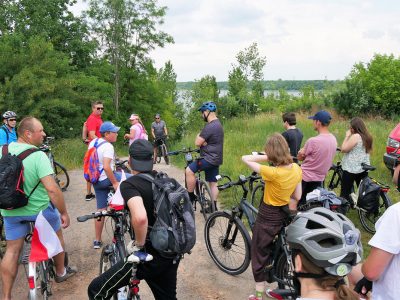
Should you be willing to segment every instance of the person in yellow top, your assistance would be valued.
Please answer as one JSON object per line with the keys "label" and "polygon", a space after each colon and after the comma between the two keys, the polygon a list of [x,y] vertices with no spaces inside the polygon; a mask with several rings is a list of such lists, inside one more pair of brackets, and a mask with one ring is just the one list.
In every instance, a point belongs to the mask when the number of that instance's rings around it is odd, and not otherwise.
{"label": "person in yellow top", "polygon": [[[269,246],[278,232],[280,231],[289,210],[297,211],[297,202],[300,200],[302,192],[301,188],[302,172],[300,167],[294,163],[289,151],[289,147],[286,141],[280,133],[275,133],[267,139],[265,146],[265,155],[246,155],[242,157],[242,161],[251,169],[260,174],[265,182],[265,186],[263,202],[260,205],[256,221],[253,229],[253,233],[251,249],[251,258],[252,268],[256,289],[256,295],[251,295],[248,300],[261,300],[264,292],[267,279],[265,269],[268,263],[268,259],[270,252]],[[261,165],[260,162],[269,162],[272,166]]]}

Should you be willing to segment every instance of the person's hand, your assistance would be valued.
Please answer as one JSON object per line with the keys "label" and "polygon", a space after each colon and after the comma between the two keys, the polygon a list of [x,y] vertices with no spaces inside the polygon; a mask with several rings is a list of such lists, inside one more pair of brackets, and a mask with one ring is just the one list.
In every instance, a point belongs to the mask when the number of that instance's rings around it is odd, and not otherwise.
{"label": "person's hand", "polygon": [[352,133],[350,129],[349,128],[346,132],[346,138],[350,137],[352,134]]}
{"label": "person's hand", "polygon": [[305,158],[305,153],[304,148],[301,148],[298,153],[297,155],[297,159],[300,160],[304,160]]}
{"label": "person's hand", "polygon": [[362,279],[357,282],[354,288],[354,291],[364,298],[361,299],[368,299],[367,295],[369,291],[373,290],[372,289],[372,282],[366,278],[364,276]]}
{"label": "person's hand", "polygon": [[117,183],[113,183],[113,187],[115,191],[117,191],[119,184],[119,182],[115,182]]}
{"label": "person's hand", "polygon": [[68,214],[68,213],[64,212],[66,213],[60,214],[61,224],[62,228],[64,229],[68,227],[69,227],[70,223],[70,218]]}

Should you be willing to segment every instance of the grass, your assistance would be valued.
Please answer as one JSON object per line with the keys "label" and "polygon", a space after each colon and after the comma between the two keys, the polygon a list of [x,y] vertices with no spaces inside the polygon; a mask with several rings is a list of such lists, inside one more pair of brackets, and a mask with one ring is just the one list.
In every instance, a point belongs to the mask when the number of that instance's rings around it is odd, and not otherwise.
{"label": "grass", "polygon": [[[234,180],[237,180],[240,174],[249,175],[250,171],[241,160],[242,155],[249,154],[253,151],[262,151],[266,140],[269,135],[275,132],[283,132],[284,130],[280,114],[276,113],[274,114],[260,114],[255,116],[226,120],[223,125],[225,134],[224,149],[224,162],[220,169],[220,173],[228,175]],[[397,202],[398,195],[396,189],[392,183],[390,171],[385,167],[382,157],[385,151],[386,144],[388,135],[398,122],[385,120],[379,118],[369,118],[364,120],[370,132],[374,139],[373,148],[371,155],[371,164],[378,169],[370,174],[379,181],[390,185],[391,189],[389,195],[393,202]],[[346,130],[348,129],[350,120],[333,115],[333,120],[329,130],[336,136],[339,147],[344,139]],[[311,120],[307,119],[308,115],[302,114],[297,114],[297,125],[302,131],[304,135],[303,145],[308,138],[317,135],[313,129]],[[194,147],[194,140],[199,130],[193,130],[183,137],[181,141],[171,146],[171,150],[176,150],[189,146]],[[241,191],[237,190],[237,199],[233,198],[234,191],[220,193],[220,200],[223,206],[229,207],[237,203],[241,195]],[[349,216],[358,228],[362,228],[355,210],[350,210]],[[184,166],[184,162],[183,157],[172,157],[172,163],[182,167]],[[362,236],[363,243],[365,246],[371,237],[369,233],[363,231]],[[341,159],[342,154],[337,154],[335,161]],[[368,247],[364,247],[367,253],[369,253]]]}

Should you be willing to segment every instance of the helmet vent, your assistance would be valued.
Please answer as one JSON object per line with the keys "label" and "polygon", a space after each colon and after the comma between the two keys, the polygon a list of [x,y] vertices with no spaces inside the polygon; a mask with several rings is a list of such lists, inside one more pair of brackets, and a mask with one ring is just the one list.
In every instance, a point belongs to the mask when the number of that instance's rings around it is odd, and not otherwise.
{"label": "helmet vent", "polygon": [[322,229],[326,227],[324,226],[323,225],[312,220],[308,220],[306,226],[306,228],[311,230],[318,229]]}
{"label": "helmet vent", "polygon": [[326,218],[330,220],[331,221],[335,220],[334,219],[331,215],[322,211],[315,211],[314,213],[318,215],[322,215],[321,216]]}

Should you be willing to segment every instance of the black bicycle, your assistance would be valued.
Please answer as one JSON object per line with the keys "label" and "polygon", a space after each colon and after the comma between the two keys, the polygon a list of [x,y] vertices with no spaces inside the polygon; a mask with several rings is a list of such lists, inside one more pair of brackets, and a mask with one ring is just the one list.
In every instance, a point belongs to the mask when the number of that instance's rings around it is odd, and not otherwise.
{"label": "black bicycle", "polygon": [[[379,196],[379,204],[377,209],[372,211],[368,211],[361,207],[357,206],[357,201],[359,194],[356,186],[353,186],[352,201],[351,209],[352,208],[357,210],[360,221],[361,224],[366,231],[373,234],[375,233],[375,224],[378,219],[382,216],[384,212],[388,207],[392,205],[392,202],[388,195],[390,187],[372,178],[367,175],[375,184],[379,185],[380,189]],[[337,161],[336,164],[333,164],[330,169],[332,172],[332,174],[328,184],[328,189],[333,190],[337,188],[342,183],[343,171],[341,161]],[[376,170],[376,168],[370,165],[362,163],[362,169],[367,172]]]}
{"label": "black bicycle", "polygon": [[158,138],[155,138],[154,142],[157,146],[157,153],[156,162],[159,163],[161,162],[161,158],[164,158],[164,160],[167,165],[169,164],[169,160],[167,147],[165,142],[165,138],[167,137],[162,137]]}
{"label": "black bicycle", "polygon": [[[248,191],[247,182],[257,179],[257,175],[251,175],[247,177],[240,175],[238,181],[234,182],[232,181],[218,186],[220,191],[236,186],[241,186],[243,193],[242,197],[238,205],[233,207],[231,211],[218,211],[210,215],[206,223],[204,232],[206,245],[209,254],[218,267],[224,272],[231,275],[237,275],[242,273],[248,268],[250,261],[251,238],[243,222],[243,216],[245,216],[252,231],[258,211],[247,199]],[[285,239],[285,228],[290,222],[289,217],[271,245],[272,253],[271,251],[270,260],[265,268],[267,281],[272,282],[277,282],[280,288],[292,287],[292,280],[291,257],[290,252]]]}
{"label": "black bicycle", "polygon": [[122,160],[118,158],[115,161],[115,167],[117,172],[124,172],[128,174],[131,174],[131,168],[129,167],[128,160]]}
{"label": "black bicycle", "polygon": [[[130,225],[129,217],[129,213],[125,210],[120,210],[108,209],[110,210],[98,211],[88,215],[77,217],[78,222],[84,222],[90,219],[100,219],[106,217],[111,217],[113,221],[114,226],[112,243],[108,244],[103,247],[101,252],[100,259],[99,270],[101,274],[109,269],[118,262],[124,259],[127,255],[127,249],[125,241],[125,234],[129,233],[131,240],[134,240],[134,234],[132,229]],[[122,289],[117,293],[113,294],[113,299],[116,300],[118,299],[118,293],[122,293],[128,294],[129,287],[127,286]]]}
{"label": "black bicycle", "polygon": [[60,163],[55,160],[54,157],[53,153],[51,152],[51,148],[50,144],[54,141],[55,137],[46,137],[45,141],[44,142],[39,148],[41,151],[45,152],[49,159],[54,171],[54,177],[57,184],[58,184],[62,191],[66,191],[70,183],[70,180],[69,175],[65,167]]}
{"label": "black bicycle", "polygon": [[[196,176],[195,193],[197,197],[197,202],[199,202],[201,207],[201,212],[205,220],[207,220],[208,216],[216,210],[212,196],[211,191],[207,182],[202,179],[202,172],[197,172]],[[198,149],[193,149],[188,148],[188,150],[185,149],[177,151],[172,151],[167,154],[172,155],[184,154],[185,157],[186,167],[195,160],[197,161],[202,159],[202,157],[193,157],[192,153],[198,153],[201,151]],[[185,177],[185,186],[187,189],[186,181]],[[194,202],[194,206],[196,210],[196,205]]]}

